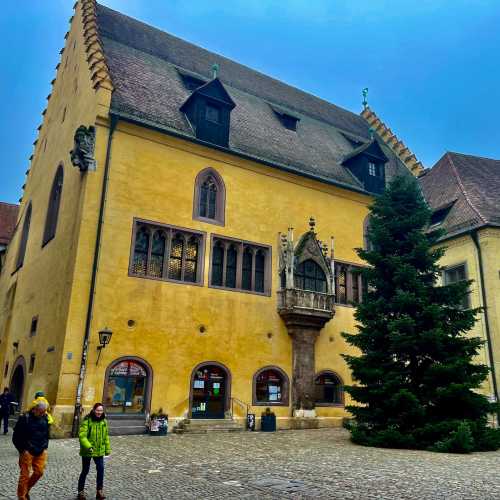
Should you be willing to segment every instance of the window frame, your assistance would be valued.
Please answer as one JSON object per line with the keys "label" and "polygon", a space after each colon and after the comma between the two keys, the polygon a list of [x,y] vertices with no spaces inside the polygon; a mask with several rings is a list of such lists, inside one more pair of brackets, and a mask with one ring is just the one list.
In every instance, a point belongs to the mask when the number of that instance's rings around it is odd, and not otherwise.
{"label": "window frame", "polygon": [[[55,238],[57,231],[64,184],[64,169],[63,163],[60,163],[56,170],[50,192],[42,240],[42,248]],[[56,191],[59,186],[58,197],[56,200],[55,197]]]}
{"label": "window frame", "polygon": [[316,407],[336,407],[340,408],[345,406],[345,391],[344,389],[345,385],[343,380],[337,372],[331,369],[325,369],[318,372],[314,374],[314,385],[316,388],[316,379],[322,375],[326,374],[330,374],[337,378],[340,384],[340,403],[318,402],[316,400],[316,394],[314,398],[314,403]]}
{"label": "window frame", "polygon": [[[158,281],[195,286],[204,286],[204,266],[205,262],[206,232],[158,222],[135,217],[133,217],[132,228],[128,274],[129,277],[154,280]],[[146,274],[142,275],[137,274],[132,271],[133,265],[136,237],[140,225],[150,226],[153,230],[160,229],[173,232],[177,231],[200,237],[197,265],[197,281],[193,282],[173,279],[166,276],[158,277],[150,276]],[[168,269],[168,246],[170,244],[167,237],[163,267]],[[148,257],[149,257],[153,238],[151,233],[149,244]]]}
{"label": "window frame", "polygon": [[[222,177],[213,167],[207,167],[198,172],[194,182],[193,211],[192,219],[207,223],[217,225],[224,227],[225,223],[226,187]],[[217,186],[216,207],[216,217],[212,219],[204,216],[200,215],[199,207],[201,195],[201,188],[203,184],[209,177],[213,177]]]}
{"label": "window frame", "polygon": [[32,215],[33,211],[32,207],[32,203],[33,202],[29,201],[26,208],[23,219],[23,223],[21,229],[20,237],[16,259],[16,265],[15,269],[12,274],[16,273],[19,269],[23,267],[25,261],[28,243],[29,242],[30,230]]}
{"label": "window frame", "polygon": [[[37,315],[32,317],[30,328],[29,337],[31,338],[36,336],[38,331],[39,316]],[[33,329],[34,325],[36,327]]]}
{"label": "window frame", "polygon": [[[212,232],[210,240],[210,255],[209,266],[208,287],[216,289],[232,291],[270,297],[272,292],[272,247],[273,246],[235,238],[213,233]],[[237,246],[236,279],[236,287],[232,288],[222,285],[212,285],[213,265],[213,250],[216,243],[221,240]],[[241,287],[242,283],[243,260],[244,246],[247,245],[255,247],[255,252],[262,249],[265,253],[264,268],[264,292],[244,289]],[[222,281],[224,284],[225,268],[226,264],[224,258],[222,264],[223,277]],[[253,267],[252,282],[253,288],[255,288],[255,267]]]}
{"label": "window frame", "polygon": [[[273,365],[269,365],[259,369],[254,373],[252,381],[252,406],[281,406],[288,407],[290,404],[290,400],[289,396],[290,392],[290,380],[287,374],[284,370],[277,366]],[[282,378],[282,392],[281,390],[282,397],[281,401],[272,402],[274,401],[263,402],[257,400],[257,378],[264,372],[269,370],[273,370],[279,373]]]}
{"label": "window frame", "polygon": [[[470,279],[469,276],[467,261],[463,261],[458,263],[449,265],[443,267],[442,272],[442,282],[444,286],[452,284],[460,282],[459,281],[449,282],[447,278],[447,273],[455,270],[462,267],[464,268],[465,279],[460,281],[468,281]],[[472,291],[469,287],[469,292],[466,297],[466,304],[463,304],[463,309],[471,309],[471,295]]]}
{"label": "window frame", "polygon": [[[358,284],[358,291],[359,301],[354,303],[353,298],[353,279],[355,270],[360,269],[367,268],[368,266],[346,261],[334,260],[334,265],[335,271],[334,280],[335,306],[356,307],[356,304],[363,302],[363,297],[364,291],[362,275],[356,272],[357,276],[356,277]],[[337,271],[339,265],[346,268],[346,302],[338,302],[337,287]]]}

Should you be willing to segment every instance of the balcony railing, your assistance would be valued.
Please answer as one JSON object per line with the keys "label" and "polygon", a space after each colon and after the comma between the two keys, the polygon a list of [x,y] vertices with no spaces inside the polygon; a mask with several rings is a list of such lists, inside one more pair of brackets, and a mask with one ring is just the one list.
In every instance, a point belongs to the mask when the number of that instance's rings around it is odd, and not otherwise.
{"label": "balcony railing", "polygon": [[298,289],[288,289],[278,290],[278,311],[293,310],[298,313],[302,310],[306,313],[317,312],[333,314],[334,310],[334,294],[330,294],[306,290]]}

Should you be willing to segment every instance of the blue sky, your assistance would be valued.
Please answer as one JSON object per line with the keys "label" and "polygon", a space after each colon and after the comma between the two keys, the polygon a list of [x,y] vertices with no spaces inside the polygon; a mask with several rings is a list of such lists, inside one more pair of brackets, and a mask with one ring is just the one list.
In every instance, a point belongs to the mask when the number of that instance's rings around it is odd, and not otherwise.
{"label": "blue sky", "polygon": [[[369,87],[369,104],[427,167],[431,166],[448,150],[500,159],[500,45],[500,1],[492,0],[249,0],[103,0],[103,4],[263,72],[355,112],[361,112],[361,89]],[[31,0],[19,2],[3,2],[0,20],[2,68],[0,75],[0,93],[3,105],[0,121],[0,201],[17,202],[43,110],[72,12],[73,0]]]}

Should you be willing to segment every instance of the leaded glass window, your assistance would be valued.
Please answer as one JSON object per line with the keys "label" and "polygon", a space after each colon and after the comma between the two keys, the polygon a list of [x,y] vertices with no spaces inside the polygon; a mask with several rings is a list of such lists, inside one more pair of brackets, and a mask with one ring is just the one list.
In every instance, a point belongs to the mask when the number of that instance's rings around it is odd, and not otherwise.
{"label": "leaded glass window", "polygon": [[203,237],[201,233],[195,233],[188,231],[174,229],[167,226],[157,226],[138,221],[136,227],[130,271],[132,275],[144,276],[154,278],[196,283],[201,281],[200,265]]}
{"label": "leaded glass window", "polygon": [[326,293],[327,289],[326,284],[326,278],[325,274],[319,265],[313,260],[309,259],[299,264],[296,269],[295,274],[295,284],[297,288],[304,290],[316,291],[317,292]]}
{"label": "leaded glass window", "polygon": [[225,188],[224,183],[220,175],[214,169],[209,167],[200,172],[197,177],[195,183],[195,192],[193,217],[198,218],[205,222],[223,225],[225,217]]}
{"label": "leaded glass window", "polygon": [[343,265],[337,264],[335,267],[335,288],[336,302],[340,304],[347,304],[347,268]]}
{"label": "leaded glass window", "polygon": [[258,250],[255,257],[255,291],[260,292],[264,292],[265,282],[265,256],[263,250]]}
{"label": "leaded glass window", "polygon": [[155,277],[162,277],[163,273],[163,266],[165,250],[165,234],[161,231],[155,231],[152,241],[151,258],[149,264],[149,268],[148,275]]}
{"label": "leaded glass window", "polygon": [[184,238],[182,234],[176,233],[172,240],[171,246],[171,250],[168,263],[168,278],[176,280],[181,280],[182,272],[182,259],[184,251]]}
{"label": "leaded glass window", "polygon": [[148,229],[144,226],[137,232],[136,237],[134,251],[132,269],[132,273],[140,275],[146,275],[147,267],[147,263],[149,247],[149,242],[150,234]]}

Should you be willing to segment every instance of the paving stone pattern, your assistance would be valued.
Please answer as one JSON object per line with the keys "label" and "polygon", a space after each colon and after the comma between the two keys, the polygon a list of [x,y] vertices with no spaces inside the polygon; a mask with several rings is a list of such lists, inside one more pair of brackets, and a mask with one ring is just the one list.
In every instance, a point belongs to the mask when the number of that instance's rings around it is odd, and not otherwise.
{"label": "paving stone pattern", "polygon": [[[500,500],[500,452],[479,453],[470,455],[454,455],[415,451],[378,449],[361,447],[350,443],[347,432],[338,428],[270,433],[253,432],[188,435],[169,435],[164,437],[134,436],[112,437],[112,454],[106,464],[105,490],[108,500],[149,499],[333,499],[352,500],[356,499],[483,500]],[[31,500],[76,498],[76,485],[80,464],[78,441],[71,439],[50,441],[48,466],[45,475],[32,491]],[[14,499],[18,471],[17,455],[9,436],[0,436],[0,499]],[[87,482],[87,498],[95,498],[95,470],[91,469]]]}

